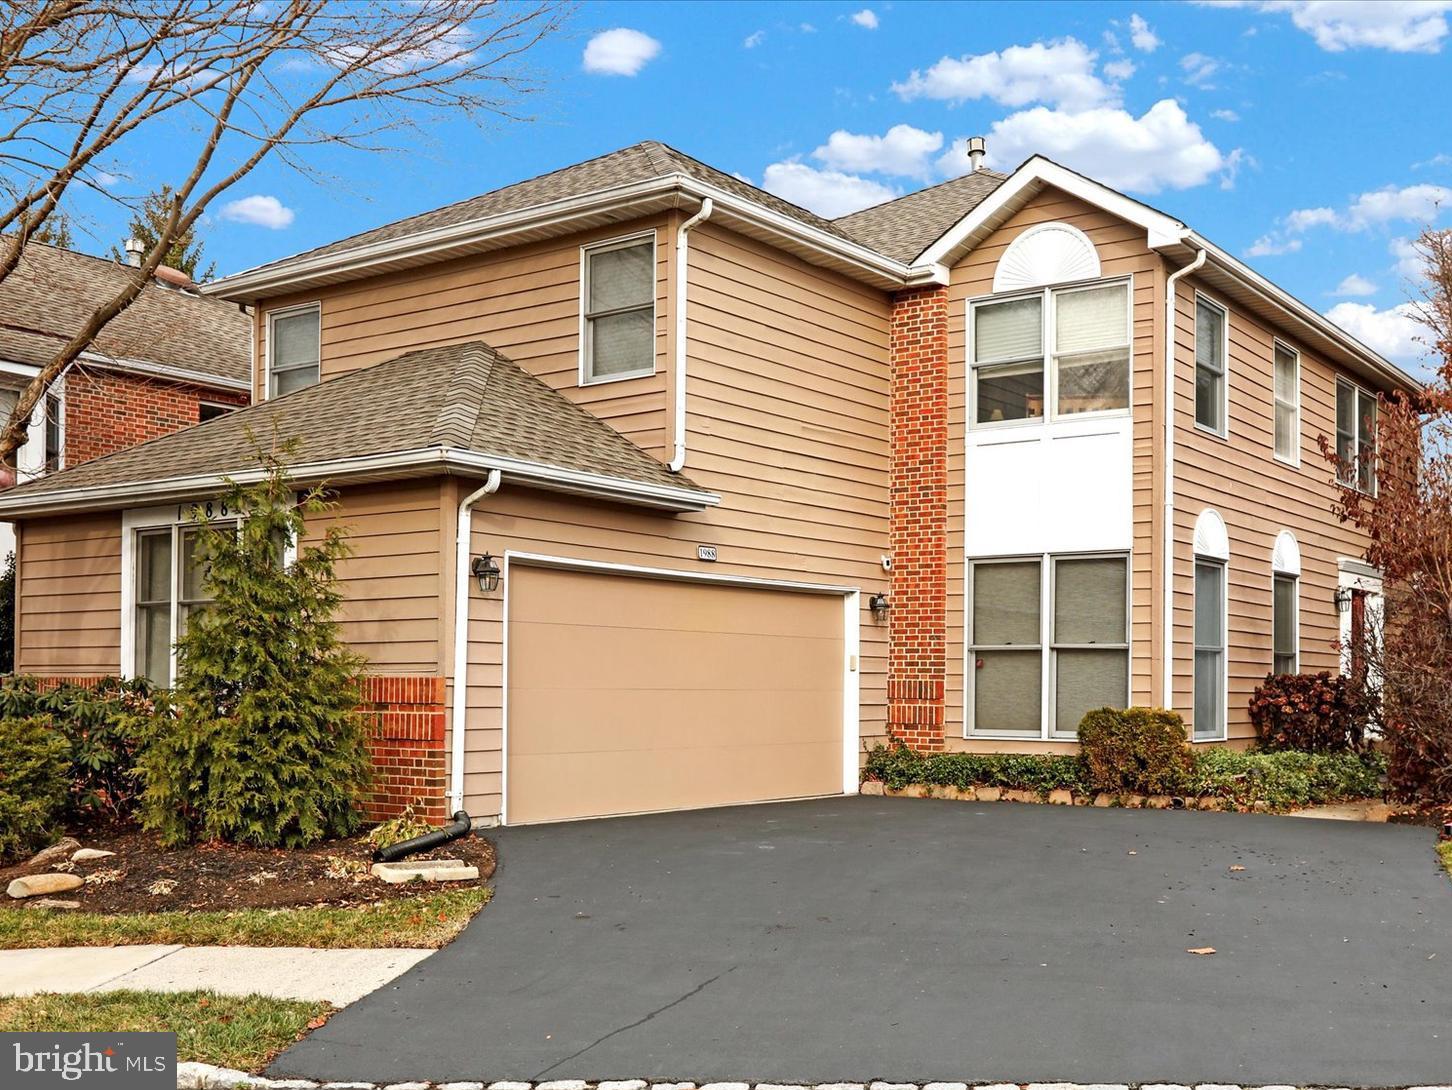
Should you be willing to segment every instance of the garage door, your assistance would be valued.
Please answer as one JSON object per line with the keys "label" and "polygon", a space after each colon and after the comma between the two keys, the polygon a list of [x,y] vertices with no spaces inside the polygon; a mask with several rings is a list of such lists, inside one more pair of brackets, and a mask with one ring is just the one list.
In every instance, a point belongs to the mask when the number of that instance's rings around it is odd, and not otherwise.
{"label": "garage door", "polygon": [[507,820],[513,824],[710,806],[837,793],[843,789],[843,604],[840,596],[514,566],[509,591]]}

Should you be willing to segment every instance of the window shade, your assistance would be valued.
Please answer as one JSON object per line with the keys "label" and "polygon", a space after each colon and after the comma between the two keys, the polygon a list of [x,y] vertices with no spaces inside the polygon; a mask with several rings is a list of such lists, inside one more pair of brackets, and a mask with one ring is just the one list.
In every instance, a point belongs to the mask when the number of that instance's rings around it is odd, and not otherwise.
{"label": "window shade", "polygon": [[1296,379],[1297,361],[1295,355],[1278,345],[1275,350],[1274,379],[1274,396],[1278,400],[1294,404],[1296,398]]}
{"label": "window shade", "polygon": [[1223,329],[1224,315],[1221,310],[1203,301],[1197,301],[1196,314],[1196,360],[1199,365],[1208,368],[1217,374],[1223,371],[1224,363],[1223,355],[1224,349]]}
{"label": "window shade", "polygon": [[1056,652],[1055,730],[1059,733],[1076,733],[1078,725],[1088,711],[1105,706],[1121,708],[1128,704],[1128,656],[1126,650],[1066,650]]}
{"label": "window shade", "polygon": [[596,376],[608,376],[652,369],[654,359],[653,311],[648,309],[624,312],[592,319],[590,323],[591,355],[591,375]]}
{"label": "window shade", "polygon": [[1296,581],[1292,576],[1276,575],[1273,582],[1273,652],[1275,659],[1275,672],[1280,673],[1292,672],[1295,668],[1296,650],[1296,624],[1297,590]]}
{"label": "window shade", "polygon": [[1127,344],[1129,338],[1126,297],[1127,285],[1120,284],[1094,289],[1057,293],[1054,300],[1056,333],[1055,350],[1059,355]]}
{"label": "window shade", "polygon": [[1224,652],[1197,650],[1195,654],[1194,671],[1194,695],[1193,730],[1195,738],[1214,738],[1220,735],[1223,712],[1221,696],[1222,660]]}
{"label": "window shade", "polygon": [[589,255],[589,309],[592,314],[636,306],[645,306],[653,303],[652,245],[647,241],[637,245],[593,252]]}
{"label": "window shade", "polygon": [[1035,297],[977,307],[974,311],[974,357],[977,362],[1035,357],[1042,355],[1042,298]]}
{"label": "window shade", "polygon": [[171,597],[171,535],[169,531],[139,535],[137,540],[139,553],[138,574],[138,602],[169,602]]}
{"label": "window shade", "polygon": [[1053,642],[1061,644],[1121,644],[1127,642],[1126,625],[1127,563],[1121,558],[1058,559],[1055,563],[1054,625]]}
{"label": "window shade", "polygon": [[271,364],[274,370],[317,364],[319,357],[319,312],[315,310],[277,318],[272,322],[272,333],[274,340],[271,357]]}
{"label": "window shade", "polygon": [[1219,648],[1223,646],[1222,604],[1223,566],[1216,564],[1197,563],[1195,567],[1195,584],[1194,621],[1195,641],[1196,647]]}
{"label": "window shade", "polygon": [[993,733],[1021,733],[1036,736],[1041,734],[1042,698],[1041,655],[1034,651],[987,651],[978,653],[970,664],[973,671],[974,705],[974,730]]}
{"label": "window shade", "polygon": [[1040,565],[1036,562],[977,564],[973,565],[973,642],[978,646],[1037,645],[1040,641]]}

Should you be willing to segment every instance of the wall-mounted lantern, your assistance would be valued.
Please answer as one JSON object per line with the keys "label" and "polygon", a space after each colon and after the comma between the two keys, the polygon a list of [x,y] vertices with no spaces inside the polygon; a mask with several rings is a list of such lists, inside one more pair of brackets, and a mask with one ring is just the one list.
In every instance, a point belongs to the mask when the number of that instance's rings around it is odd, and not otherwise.
{"label": "wall-mounted lantern", "polygon": [[471,571],[478,581],[481,592],[486,593],[492,593],[498,589],[501,575],[501,570],[498,564],[491,554],[486,553],[473,559],[471,566]]}
{"label": "wall-mounted lantern", "polygon": [[1346,613],[1350,611],[1354,596],[1354,592],[1351,588],[1345,587],[1340,587],[1334,592],[1333,599],[1339,613]]}
{"label": "wall-mounted lantern", "polygon": [[877,592],[870,597],[868,605],[874,619],[879,624],[886,622],[890,609],[890,603],[886,592]]}

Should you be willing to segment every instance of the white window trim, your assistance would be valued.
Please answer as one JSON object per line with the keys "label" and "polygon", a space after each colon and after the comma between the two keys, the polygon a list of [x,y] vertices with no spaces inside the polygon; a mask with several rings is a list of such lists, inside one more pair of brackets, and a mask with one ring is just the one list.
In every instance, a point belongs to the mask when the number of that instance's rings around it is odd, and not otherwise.
{"label": "white window trim", "polygon": [[[579,386],[592,386],[652,376],[657,373],[657,353],[655,339],[660,311],[658,264],[658,243],[656,230],[650,230],[586,244],[580,247],[579,270],[579,314],[577,375]],[[622,373],[596,377],[589,374],[588,302],[590,257],[595,253],[630,247],[646,241],[650,242],[652,275],[651,310],[652,348],[649,367]]]}
{"label": "white window trim", "polygon": [[1195,657],[1199,646],[1196,641],[1194,619],[1198,604],[1193,567],[1192,576],[1191,672],[1192,687],[1190,707],[1192,718],[1189,734],[1191,743],[1214,743],[1228,741],[1228,684],[1229,662],[1228,602],[1229,562],[1226,558],[1196,552],[1193,559],[1194,566],[1211,565],[1219,567],[1221,572],[1219,604],[1221,628],[1221,668],[1218,676],[1220,720],[1217,731],[1212,735],[1201,735],[1194,719],[1195,704]]}
{"label": "white window trim", "polygon": [[55,383],[45,394],[39,403],[42,409],[42,423],[48,430],[50,401],[54,401],[58,411],[57,428],[57,454],[56,463],[53,468],[45,464],[45,453],[46,441],[42,440],[41,452],[43,473],[57,472],[67,467],[66,449],[67,429],[67,408],[64,385],[64,377]]}
{"label": "white window trim", "polygon": [[1230,430],[1230,402],[1229,397],[1231,370],[1230,351],[1230,309],[1226,304],[1197,288],[1194,292],[1194,304],[1197,310],[1202,302],[1219,311],[1222,316],[1221,334],[1222,362],[1220,401],[1220,414],[1221,427],[1218,431],[1201,423],[1196,416],[1194,403],[1196,391],[1194,379],[1198,372],[1198,315],[1193,319],[1192,326],[1191,354],[1192,358],[1191,410],[1194,428],[1201,433],[1228,441]]}
{"label": "white window trim", "polygon": [[[1271,358],[1272,366],[1271,385],[1272,397],[1272,451],[1274,459],[1284,464],[1298,468],[1301,464],[1301,442],[1302,434],[1301,411],[1301,355],[1299,351],[1280,339],[1274,339]],[[1294,362],[1293,399],[1290,404],[1294,414],[1292,454],[1289,458],[1282,456],[1277,448],[1275,428],[1276,424],[1276,409],[1282,402],[1277,398],[1275,383],[1276,354],[1279,350],[1289,353]]]}
{"label": "white window trim", "polygon": [[[1078,733],[1056,731],[1056,688],[1054,684],[1056,653],[1053,638],[1054,596],[1056,592],[1054,573],[1056,560],[1101,559],[1123,560],[1126,569],[1125,618],[1126,642],[1122,645],[1096,645],[1106,650],[1124,650],[1126,658],[1126,705],[1133,703],[1133,571],[1132,556],[1128,551],[1094,550],[965,558],[965,569],[963,738],[968,739],[1032,742],[1075,741]],[[1038,562],[1040,567],[1040,599],[1039,634],[1041,722],[1038,736],[1012,732],[980,730],[975,725],[976,646],[972,629],[972,609],[975,566],[999,563],[1027,563]],[[1029,646],[1024,644],[1021,649],[1027,654]],[[1067,645],[1071,649],[1080,645]]]}
{"label": "white window trim", "polygon": [[1271,671],[1276,674],[1275,665],[1276,656],[1275,637],[1275,586],[1277,579],[1290,579],[1293,590],[1293,599],[1292,618],[1293,669],[1284,673],[1300,673],[1300,587],[1301,579],[1299,573],[1280,569],[1273,567],[1271,585],[1272,622],[1271,627]]}
{"label": "white window trim", "polygon": [[[1132,415],[1134,400],[1134,280],[1132,275],[1121,276],[1043,286],[1029,290],[979,296],[967,300],[966,317],[967,404],[966,431],[985,431],[1128,417]],[[1128,377],[1127,381],[1129,405],[1125,408],[1066,414],[1057,413],[1058,370],[1055,365],[1054,296],[1115,285],[1125,284]],[[980,365],[976,362],[975,311],[982,306],[1037,297],[1041,299],[1041,357],[1044,370],[1044,414],[1037,418],[981,422],[977,420],[978,383],[977,376]],[[989,368],[1012,365],[1016,361],[1008,360],[982,364]]]}
{"label": "white window trim", "polygon": [[316,311],[318,315],[318,382],[322,382],[321,371],[321,338],[322,332],[321,301],[313,301],[266,312],[266,332],[261,391],[261,400],[271,400],[274,395],[271,389],[272,367],[272,358],[275,341],[274,327],[276,320],[293,316],[310,311]]}
{"label": "white window trim", "polygon": [[[1379,475],[1374,462],[1372,488],[1364,491],[1360,486],[1360,426],[1362,418],[1362,399],[1369,399],[1376,407],[1377,416],[1373,427],[1379,427],[1380,419],[1379,398],[1360,383],[1339,373],[1336,377],[1336,389],[1333,410],[1336,414],[1333,430],[1337,441],[1335,449],[1339,451],[1339,399],[1341,385],[1347,386],[1355,391],[1357,400],[1353,423],[1353,451],[1354,455],[1351,482],[1343,481],[1338,471],[1335,482],[1342,486],[1355,488],[1359,493],[1375,498],[1379,490]],[[1372,445],[1373,457],[1376,458],[1377,444],[1374,431]]]}

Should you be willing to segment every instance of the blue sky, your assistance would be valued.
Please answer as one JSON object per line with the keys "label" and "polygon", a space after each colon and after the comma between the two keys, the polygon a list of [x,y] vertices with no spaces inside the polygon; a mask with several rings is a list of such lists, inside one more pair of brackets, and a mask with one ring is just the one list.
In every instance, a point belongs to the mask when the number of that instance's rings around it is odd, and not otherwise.
{"label": "blue sky", "polygon": [[[1424,223],[1452,221],[1452,125],[1443,106],[1452,73],[1446,3],[1304,3],[1293,0],[1199,4],[587,3],[531,60],[544,88],[527,105],[534,119],[478,129],[463,120],[435,128],[405,155],[376,156],[333,150],[315,161],[329,177],[319,181],[272,162],[248,177],[210,217],[204,235],[221,273],[238,270],[645,139],[655,138],[833,216],[943,179],[964,169],[954,150],[967,135],[986,134],[991,165],[1006,169],[1038,150],[1177,215],[1388,355],[1408,362],[1416,356],[1410,321],[1396,310],[1410,288],[1406,243]],[[141,193],[168,179],[166,135],[122,167],[126,185]],[[100,250],[125,232],[122,211],[94,206],[82,217],[83,247]]]}

